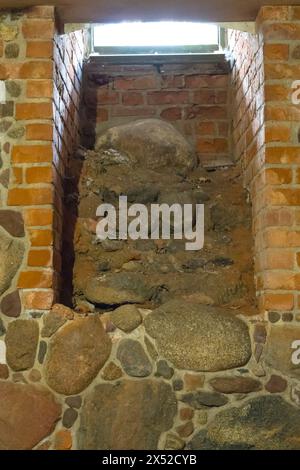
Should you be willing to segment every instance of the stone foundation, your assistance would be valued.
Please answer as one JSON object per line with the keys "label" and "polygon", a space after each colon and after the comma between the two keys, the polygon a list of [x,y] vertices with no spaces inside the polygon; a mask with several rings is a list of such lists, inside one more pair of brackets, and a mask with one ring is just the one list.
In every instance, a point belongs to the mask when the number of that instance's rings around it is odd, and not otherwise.
{"label": "stone foundation", "polygon": [[[151,85],[139,77],[141,70],[105,70],[110,79],[105,84],[84,60],[86,35],[83,31],[61,36],[52,6],[0,13],[0,80],[4,80],[8,99],[0,105],[0,403],[0,449],[299,449],[300,436],[299,419],[300,393],[297,345],[300,340],[299,292],[298,135],[299,108],[291,102],[291,84],[299,78],[299,7],[264,7],[257,18],[257,35],[231,31],[229,44],[232,60],[230,93],[214,85],[213,79],[200,81],[203,72],[186,70],[179,80],[178,68]],[[186,252],[183,240],[97,241],[95,210],[101,202],[115,203],[125,193],[130,203],[177,202],[205,203],[205,246],[200,252]],[[95,149],[82,149],[82,128],[85,139],[116,124],[115,116],[128,124],[133,115],[123,117],[125,110],[153,109],[153,116],[173,123],[192,152],[172,153],[166,144],[158,160],[130,159],[132,145],[110,148],[108,135],[102,136]],[[84,103],[80,102],[84,66],[91,95],[97,90],[99,101],[90,102],[84,86]],[[195,109],[209,113],[188,118],[187,110],[193,103],[195,93],[200,100]],[[218,168],[204,169],[205,154],[220,157]],[[219,139],[226,139],[226,151],[218,153],[213,145]],[[230,157],[231,166],[219,166],[223,156]],[[85,118],[89,112],[91,135],[86,133]],[[228,115],[233,117],[232,135],[228,135]],[[204,148],[197,142],[202,136],[208,144]],[[234,159],[228,152],[232,136]],[[151,66],[145,73],[157,77]],[[215,115],[220,106],[225,114]]]}

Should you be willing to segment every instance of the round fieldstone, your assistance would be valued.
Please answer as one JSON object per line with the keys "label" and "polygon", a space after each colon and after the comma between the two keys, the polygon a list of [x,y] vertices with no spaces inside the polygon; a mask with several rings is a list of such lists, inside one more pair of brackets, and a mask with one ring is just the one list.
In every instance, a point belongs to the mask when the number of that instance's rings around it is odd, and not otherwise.
{"label": "round fieldstone", "polygon": [[107,132],[100,136],[96,143],[96,151],[109,148],[126,155],[129,159],[131,165],[140,164],[150,169],[154,169],[164,167],[179,167],[189,169],[193,168],[196,164],[196,159],[195,155],[186,139],[169,123],[165,121],[157,119],[143,119],[111,128]]}
{"label": "round fieldstone", "polygon": [[265,389],[270,393],[281,393],[285,391],[287,387],[287,381],[283,378],[280,376],[276,375],[272,375],[269,380],[265,386]]}
{"label": "round fieldstone", "polygon": [[135,305],[123,305],[112,312],[110,316],[112,323],[118,328],[127,333],[131,332],[139,326],[142,322],[142,318],[140,313],[138,309]]}
{"label": "round fieldstone", "polygon": [[12,139],[20,139],[24,136],[25,132],[25,128],[22,126],[16,126],[14,127],[8,131],[7,135]]}
{"label": "round fieldstone", "polygon": [[7,351],[6,350],[7,363],[14,371],[21,371],[33,367],[37,349],[39,334],[39,328],[38,323],[34,320],[16,320],[8,324],[7,332],[5,340]]}
{"label": "round fieldstone", "polygon": [[20,96],[21,94],[22,89],[20,84],[15,81],[7,81],[6,84],[6,89],[9,94],[12,98],[16,98]]}
{"label": "round fieldstone", "polygon": [[8,379],[9,375],[9,370],[7,365],[5,364],[0,364],[0,379],[4,380]]}
{"label": "round fieldstone", "polygon": [[0,227],[0,296],[10,287],[11,283],[21,264],[23,259],[25,249],[23,241],[13,238],[9,235],[7,231]]}
{"label": "round fieldstone", "polygon": [[0,210],[0,224],[8,233],[14,237],[24,237],[25,233],[24,228],[24,223],[23,218],[21,213],[11,210]]}
{"label": "round fieldstone", "polygon": [[117,358],[120,362],[125,372],[129,375],[135,377],[144,377],[149,376],[152,372],[152,366],[150,361],[140,343],[134,340],[130,339],[125,339],[120,342],[117,352]]}
{"label": "round fieldstone", "polygon": [[72,408],[68,408],[64,413],[62,423],[65,428],[71,428],[75,422],[78,416],[78,412],[74,409]]}
{"label": "round fieldstone", "polygon": [[172,433],[168,433],[166,437],[166,439],[164,449],[167,450],[179,450],[183,449],[185,445],[185,441],[179,438],[176,434]]}
{"label": "round fieldstone", "polygon": [[33,382],[38,382],[40,381],[42,377],[40,371],[36,369],[32,369],[29,373],[28,376],[29,380]]}
{"label": "round fieldstone", "polygon": [[218,413],[215,417],[209,424],[207,429],[196,434],[187,446],[187,450],[281,450],[300,450],[300,410],[285,401],[279,396],[268,395],[258,397],[246,402],[240,407],[231,407]]}
{"label": "round fieldstone", "polygon": [[147,379],[138,381],[126,380],[113,384],[99,384],[85,398],[81,414],[80,427],[77,433],[78,448],[86,450],[92,449],[97,450],[156,450],[161,433],[169,430],[172,426],[177,410],[177,404],[175,396],[170,386],[163,381]]}
{"label": "round fieldstone", "polygon": [[63,327],[51,338],[47,354],[45,366],[45,375],[47,383],[52,389],[61,394],[70,395],[76,394],[82,391],[91,383],[105,363],[109,356],[111,351],[111,340],[105,332],[98,316],[91,316],[86,318],[74,320]]}
{"label": "round fieldstone", "polygon": [[18,57],[19,56],[20,48],[18,44],[16,43],[10,43],[6,45],[5,50],[5,57],[8,59],[14,59]]}
{"label": "round fieldstone", "polygon": [[82,404],[82,400],[81,396],[75,396],[71,397],[67,397],[65,400],[65,402],[69,407],[78,409],[80,408]]}
{"label": "round fieldstone", "polygon": [[20,316],[22,308],[21,303],[20,295],[18,290],[17,290],[7,295],[1,300],[0,307],[1,312],[5,315],[9,317],[16,318]]}
{"label": "round fieldstone", "polygon": [[2,336],[6,333],[6,329],[3,322],[1,318],[0,319],[0,336]]}
{"label": "round fieldstone", "polygon": [[43,327],[41,333],[41,337],[50,337],[62,326],[69,320],[71,320],[74,318],[74,314],[71,309],[60,304],[55,304],[50,311],[50,312],[43,316]]}
{"label": "round fieldstone", "polygon": [[186,403],[195,409],[202,409],[205,407],[218,407],[223,406],[228,403],[228,398],[222,394],[215,392],[211,392],[201,391],[199,392],[185,394],[179,399],[183,402]]}
{"label": "round fieldstone", "polygon": [[47,350],[47,343],[44,341],[40,341],[38,355],[38,360],[40,364],[43,364],[44,360]]}
{"label": "round fieldstone", "polygon": [[219,392],[227,394],[238,393],[249,393],[258,391],[262,389],[261,383],[257,380],[253,379],[249,377],[218,377],[213,379],[209,382],[213,389]]}
{"label": "round fieldstone", "polygon": [[104,380],[111,381],[119,379],[123,375],[122,370],[113,362],[111,362],[105,366],[103,370],[101,375],[103,379]]}
{"label": "round fieldstone", "polygon": [[171,379],[174,374],[174,369],[171,367],[169,365],[165,360],[161,360],[157,362],[157,369],[155,375],[159,377],[160,376],[168,380],[169,379]]}
{"label": "round fieldstone", "polygon": [[147,333],[155,339],[160,354],[180,369],[213,372],[239,367],[245,365],[251,357],[251,343],[247,325],[241,320],[233,316],[231,311],[221,308],[183,302],[183,301],[174,300],[164,304],[147,316],[144,322]]}
{"label": "round fieldstone", "polygon": [[[0,183],[3,187],[8,188],[9,181],[10,175],[10,171],[8,168],[0,173]],[[0,169],[1,167],[1,156],[0,158]]]}
{"label": "round fieldstone", "polygon": [[54,395],[44,388],[23,384],[5,381],[0,383],[0,450],[28,450],[33,448],[43,439],[52,433],[61,415],[61,407],[55,400]]}

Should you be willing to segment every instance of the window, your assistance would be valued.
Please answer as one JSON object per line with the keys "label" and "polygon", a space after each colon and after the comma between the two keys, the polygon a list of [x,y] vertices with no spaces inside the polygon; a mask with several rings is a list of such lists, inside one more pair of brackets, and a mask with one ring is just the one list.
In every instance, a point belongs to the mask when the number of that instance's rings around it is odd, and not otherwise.
{"label": "window", "polygon": [[104,55],[134,55],[187,54],[212,53],[220,50],[220,30],[217,25],[201,23],[179,22],[137,22],[113,24],[107,24],[95,25],[93,29],[93,34],[94,52]]}

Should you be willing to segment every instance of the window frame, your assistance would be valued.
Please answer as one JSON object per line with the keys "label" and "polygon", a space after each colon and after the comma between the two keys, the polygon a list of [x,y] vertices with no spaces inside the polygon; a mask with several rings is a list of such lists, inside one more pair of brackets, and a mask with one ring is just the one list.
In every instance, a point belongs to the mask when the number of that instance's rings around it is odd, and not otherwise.
{"label": "window frame", "polygon": [[[221,53],[226,46],[227,36],[227,30],[217,25],[218,29],[218,44],[200,45],[167,46],[94,46],[94,28],[103,23],[98,23],[91,25],[91,50],[93,55],[97,55],[101,57],[156,57],[189,56],[193,56],[205,54],[210,54]],[[155,47],[155,51],[152,49]]]}

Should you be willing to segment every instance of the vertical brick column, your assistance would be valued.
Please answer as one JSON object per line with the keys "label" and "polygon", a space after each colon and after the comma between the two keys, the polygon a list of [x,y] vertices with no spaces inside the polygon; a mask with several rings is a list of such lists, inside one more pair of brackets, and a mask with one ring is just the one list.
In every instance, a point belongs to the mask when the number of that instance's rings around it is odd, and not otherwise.
{"label": "vertical brick column", "polygon": [[270,312],[299,311],[298,299],[300,291],[299,251],[300,243],[300,214],[299,205],[300,201],[299,172],[300,152],[299,141],[300,107],[292,103],[292,82],[300,78],[299,46],[300,42],[300,7],[283,7],[265,7],[261,9],[258,19],[258,27],[264,42],[264,69],[265,83],[264,87],[265,97],[264,115],[265,123],[265,146],[264,165],[260,174],[257,198],[260,202],[256,208],[256,227],[259,239],[258,291],[261,295],[261,307]]}
{"label": "vertical brick column", "polygon": [[62,232],[63,181],[66,166],[78,142],[79,134],[78,120],[81,70],[84,53],[83,34],[78,32],[60,36],[56,32],[54,7],[32,7],[18,13],[5,12],[0,37],[0,54],[2,53],[0,68],[0,80],[4,80],[7,92],[7,101],[1,108],[0,120],[2,125],[1,144],[2,153],[5,157],[4,165],[8,180],[6,185],[1,185],[1,207],[20,212],[23,218],[25,227],[25,244],[26,250],[22,265],[14,281],[14,287],[21,293],[23,311],[41,311],[49,309],[54,301],[58,300],[61,266],[60,257]]}

